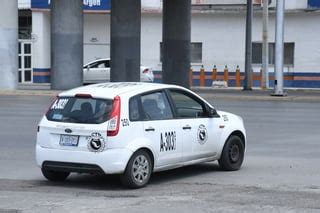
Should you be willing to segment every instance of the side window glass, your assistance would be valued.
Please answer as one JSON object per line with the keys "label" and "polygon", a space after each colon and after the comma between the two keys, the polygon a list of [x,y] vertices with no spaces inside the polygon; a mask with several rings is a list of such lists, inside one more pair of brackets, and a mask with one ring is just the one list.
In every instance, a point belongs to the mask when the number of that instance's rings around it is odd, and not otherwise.
{"label": "side window glass", "polygon": [[105,67],[105,62],[104,61],[100,61],[97,66],[99,68],[105,68],[106,66]]}
{"label": "side window glass", "polygon": [[141,96],[141,98],[142,106],[145,118],[149,120],[157,120],[172,119],[173,115],[167,98],[164,92],[157,92],[149,94],[148,94]]}
{"label": "side window glass", "polygon": [[183,118],[194,118],[203,117],[205,116],[205,112],[202,105],[195,99],[186,95],[181,92],[177,91],[170,91],[172,99],[174,103],[176,111],[178,117]]}
{"label": "side window glass", "polygon": [[135,98],[131,98],[129,102],[129,117],[130,121],[137,121],[142,120],[140,114],[139,105],[139,101],[138,97],[133,97]]}

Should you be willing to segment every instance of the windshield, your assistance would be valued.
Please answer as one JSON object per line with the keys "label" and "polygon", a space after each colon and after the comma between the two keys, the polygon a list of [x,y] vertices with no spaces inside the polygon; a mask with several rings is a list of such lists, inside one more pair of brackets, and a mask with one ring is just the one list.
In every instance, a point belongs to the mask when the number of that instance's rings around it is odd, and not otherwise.
{"label": "windshield", "polygon": [[109,119],[109,113],[111,112],[112,108],[113,101],[105,99],[84,98],[72,97],[59,97],[51,106],[46,116],[48,120],[52,121],[61,122],[78,123],[99,124],[104,122]]}

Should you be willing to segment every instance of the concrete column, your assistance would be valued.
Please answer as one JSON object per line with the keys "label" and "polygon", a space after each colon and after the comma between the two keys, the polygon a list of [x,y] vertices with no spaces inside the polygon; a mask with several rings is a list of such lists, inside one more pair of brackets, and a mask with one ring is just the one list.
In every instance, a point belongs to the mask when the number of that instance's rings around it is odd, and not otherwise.
{"label": "concrete column", "polygon": [[283,73],[284,53],[284,15],[285,1],[283,0],[277,0],[276,17],[276,24],[275,45],[275,73],[274,90],[274,94],[272,95],[279,96],[286,96],[286,93],[284,93],[283,88],[283,83],[284,85],[283,78]]}
{"label": "concrete column", "polygon": [[163,0],[163,29],[162,52],[162,79],[163,83],[175,84],[180,85],[185,87],[189,87],[189,74],[191,58],[191,0]]}
{"label": "concrete column", "polygon": [[247,0],[247,6],[246,25],[246,36],[245,59],[245,73],[244,86],[243,90],[252,90],[253,77],[252,64],[252,25],[253,13],[253,9],[252,0]]}
{"label": "concrete column", "polygon": [[18,83],[18,11],[17,0],[2,0],[0,10],[0,89],[17,89]]}
{"label": "concrete column", "polygon": [[123,81],[140,81],[140,48],[141,16],[141,0],[111,0],[111,68],[111,73],[110,77],[112,82]]}
{"label": "concrete column", "polygon": [[268,33],[269,17],[268,0],[263,0],[263,25],[262,40],[263,40],[262,49],[262,88],[265,89],[269,87],[269,50]]}
{"label": "concrete column", "polygon": [[51,0],[51,88],[60,90],[73,88],[82,85],[83,81],[83,75],[82,71],[83,63],[83,12],[82,8],[83,2],[82,0]]}

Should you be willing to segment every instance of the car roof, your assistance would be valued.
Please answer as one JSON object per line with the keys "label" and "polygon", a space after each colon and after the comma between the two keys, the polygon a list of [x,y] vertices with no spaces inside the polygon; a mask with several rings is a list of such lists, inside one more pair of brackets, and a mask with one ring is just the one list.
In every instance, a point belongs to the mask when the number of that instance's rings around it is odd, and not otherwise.
{"label": "car roof", "polygon": [[74,96],[77,94],[90,94],[92,97],[97,98],[102,98],[113,99],[115,96],[120,95],[120,96],[126,94],[129,96],[131,96],[145,92],[161,89],[170,88],[176,88],[183,89],[185,88],[175,85],[164,84],[156,83],[134,82],[112,82],[107,83],[102,83],[89,85],[76,88],[66,91],[63,92],[59,94],[60,97],[64,96]]}
{"label": "car roof", "polygon": [[102,61],[106,61],[111,59],[109,58],[99,58],[88,62],[85,64],[83,65],[86,66],[92,63]]}

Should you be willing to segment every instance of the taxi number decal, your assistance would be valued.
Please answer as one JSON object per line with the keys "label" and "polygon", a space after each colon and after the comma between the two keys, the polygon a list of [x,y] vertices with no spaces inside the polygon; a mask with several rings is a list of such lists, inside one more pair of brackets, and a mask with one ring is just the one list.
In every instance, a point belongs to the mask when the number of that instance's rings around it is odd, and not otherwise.
{"label": "taxi number decal", "polygon": [[51,109],[61,109],[63,110],[68,102],[68,99],[58,99],[60,100],[56,100],[51,107]]}
{"label": "taxi number decal", "polygon": [[124,127],[129,126],[129,119],[121,119],[122,125]]}
{"label": "taxi number decal", "polygon": [[161,133],[160,138],[160,152],[176,150],[176,132],[174,131],[169,132]]}

